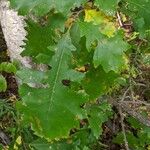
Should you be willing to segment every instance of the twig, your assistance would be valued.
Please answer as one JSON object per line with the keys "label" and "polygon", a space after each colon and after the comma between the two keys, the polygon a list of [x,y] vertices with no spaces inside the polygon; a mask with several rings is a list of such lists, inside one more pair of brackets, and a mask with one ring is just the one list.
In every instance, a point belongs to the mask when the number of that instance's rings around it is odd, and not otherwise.
{"label": "twig", "polygon": [[148,86],[142,83],[135,83],[135,85],[145,87],[146,87]]}
{"label": "twig", "polygon": [[123,25],[119,12],[117,12],[117,17],[120,27],[123,27]]}
{"label": "twig", "polygon": [[[132,101],[135,102],[134,94],[133,87],[133,83],[132,85],[133,82],[131,77],[129,81],[130,87],[130,93]],[[134,105],[134,109],[135,107],[135,103],[133,103]]]}
{"label": "twig", "polygon": [[124,93],[121,100],[120,99],[121,102],[125,100],[127,94],[130,88],[129,86],[126,91]]}
{"label": "twig", "polygon": [[149,105],[150,107],[150,104],[146,102],[138,100],[134,101],[122,101],[121,103],[121,101],[118,103],[122,104],[120,103],[133,104],[138,104],[142,105],[142,104],[148,107]]}
{"label": "twig", "polygon": [[10,140],[8,136],[0,129],[0,139],[1,139],[3,144],[5,145],[9,145],[10,144]]}
{"label": "twig", "polygon": [[[118,109],[119,109],[120,119],[122,120],[120,120],[123,134],[124,138],[124,141],[126,150],[130,150],[129,149],[128,143],[125,131],[124,122],[123,124],[124,118],[124,117],[122,113],[122,109],[120,105]],[[122,97],[121,102],[123,102],[130,88],[127,88],[127,89],[124,93]]]}
{"label": "twig", "polygon": [[124,26],[132,26],[132,23],[124,23]]}
{"label": "twig", "polygon": [[121,103],[123,104],[120,104],[120,106],[123,110],[124,112],[128,113],[128,114],[136,119],[143,124],[149,127],[150,127],[150,120],[149,120],[141,115],[141,114],[135,111],[127,105],[125,103]]}
{"label": "twig", "polygon": [[[129,150],[129,148],[127,139],[125,131],[124,122],[123,124],[124,120],[124,116],[123,115],[121,106],[119,104],[118,111],[119,109],[120,118],[121,126],[124,138],[124,141],[126,150]],[[126,91],[124,93],[121,100],[120,100],[122,103],[125,99],[128,92],[130,88],[128,87]]]}
{"label": "twig", "polygon": [[[122,108],[122,112],[123,111],[136,119],[141,123],[146,126],[150,127],[150,120],[148,120],[148,118],[143,117],[141,114],[135,111],[131,108],[129,107],[128,103],[122,102],[118,103],[116,100],[110,99],[109,98],[109,103],[114,106],[119,110],[119,106],[120,107]],[[134,102],[133,100],[132,102]]]}
{"label": "twig", "polygon": [[104,144],[100,142],[98,142],[101,147],[108,148],[109,146]]}
{"label": "twig", "polygon": [[124,137],[124,141],[126,150],[130,150],[129,149],[127,138],[126,136],[125,129],[123,121],[124,121],[124,117],[122,113],[122,108],[120,106],[119,108],[120,120],[123,134]]}

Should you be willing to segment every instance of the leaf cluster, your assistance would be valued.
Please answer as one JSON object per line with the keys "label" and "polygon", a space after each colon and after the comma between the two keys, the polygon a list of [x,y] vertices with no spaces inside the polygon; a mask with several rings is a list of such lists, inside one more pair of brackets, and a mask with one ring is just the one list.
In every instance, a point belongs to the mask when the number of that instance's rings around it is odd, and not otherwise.
{"label": "leaf cluster", "polygon": [[[149,13],[149,9],[144,9],[150,5],[149,0],[135,2],[135,0],[114,0],[110,1],[96,0],[92,3],[82,0],[70,0],[72,1],[52,0],[10,0],[11,6],[17,10],[22,15],[26,15],[28,19],[26,22],[26,28],[27,32],[26,43],[22,56],[30,56],[35,63],[39,65],[45,65],[47,69],[43,71],[36,69],[22,68],[18,70],[16,75],[22,81],[19,90],[21,101],[17,102],[17,107],[22,116],[22,120],[25,125],[30,124],[33,131],[39,137],[36,141],[32,142],[30,146],[36,149],[76,149],[74,150],[82,149],[86,150],[91,149],[91,143],[98,139],[103,131],[102,124],[112,117],[113,112],[110,105],[104,100],[100,102],[96,100],[101,96],[107,94],[112,90],[114,86],[119,85],[122,77],[122,73],[129,70],[129,63],[128,58],[131,47],[126,38],[126,34],[124,30],[119,28],[116,16],[117,11],[121,8],[126,15],[128,11],[132,10],[131,17],[133,21],[135,30],[140,33],[140,37],[147,37],[146,33],[148,32],[150,23],[148,17]],[[37,20],[33,20],[34,16]],[[72,133],[73,130],[77,131]]]}

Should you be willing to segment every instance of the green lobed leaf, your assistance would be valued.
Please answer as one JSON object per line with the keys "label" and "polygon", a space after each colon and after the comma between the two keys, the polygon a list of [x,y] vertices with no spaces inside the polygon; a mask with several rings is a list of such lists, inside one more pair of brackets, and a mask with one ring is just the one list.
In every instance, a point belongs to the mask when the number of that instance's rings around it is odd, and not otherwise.
{"label": "green lobed leaf", "polygon": [[104,71],[102,67],[98,67],[96,70],[95,68],[91,66],[91,68],[88,72],[83,80],[82,84],[84,89],[85,89],[86,93],[89,95],[90,99],[91,100],[95,100],[103,94],[107,93],[109,88],[113,85],[114,81],[118,76],[117,74],[111,71],[107,73]]}
{"label": "green lobed leaf", "polygon": [[31,143],[30,145],[33,147],[37,150],[60,150],[58,149],[64,150],[68,150],[73,149],[73,148],[72,144],[70,144],[65,141],[66,142],[62,141],[52,143],[48,143],[46,140],[42,139],[37,139],[37,140]]}
{"label": "green lobed leaf", "polygon": [[102,66],[105,71],[106,72],[113,71],[118,72],[123,68],[121,67],[125,66],[125,61],[123,57],[124,53],[129,47],[129,45],[124,41],[120,35],[117,35],[111,38],[105,39],[99,42],[98,46],[96,48],[93,59],[94,66],[97,67],[100,65],[102,65]]}
{"label": "green lobed leaf", "polygon": [[101,134],[102,134],[102,124],[107,121],[110,116],[112,115],[112,111],[110,105],[108,103],[104,102],[99,105],[93,105],[87,109],[87,113],[89,117],[88,116],[89,124],[89,125],[95,137],[98,139]]}
{"label": "green lobed leaf", "polygon": [[19,70],[18,70],[16,74],[18,78],[20,78],[23,84],[24,83],[43,83],[41,82],[45,80],[49,77],[45,76],[45,73],[44,72],[31,69],[27,68],[23,68]]}
{"label": "green lobed leaf", "polygon": [[77,49],[73,54],[73,65],[78,68],[79,68],[87,64],[91,64],[92,62],[93,57],[93,53],[92,49],[89,53],[86,47],[86,38],[84,37],[82,37],[79,42],[78,44],[78,48]]}
{"label": "green lobed leaf", "polygon": [[36,148],[36,150],[51,150],[49,149],[56,150],[78,150],[76,149],[81,150],[83,150],[85,147],[88,148],[93,146],[96,139],[93,135],[89,130],[90,129],[80,129],[80,130],[73,134],[67,139],[63,139],[59,141],[54,141],[53,143],[49,143],[49,142],[43,139],[40,139],[40,138],[36,140],[31,143],[30,142],[30,146]]}
{"label": "green lobed leaf", "polygon": [[117,10],[118,4],[120,1],[121,0],[95,0],[95,5],[99,7],[102,11],[109,15],[115,15],[115,14]]}
{"label": "green lobed leaf", "polygon": [[73,45],[78,49],[76,50],[80,49],[80,39],[81,41],[80,36],[80,28],[78,23],[74,23],[71,28],[70,30],[70,34]]}
{"label": "green lobed leaf", "polygon": [[102,39],[103,37],[104,36],[100,33],[99,28],[99,26],[97,25],[92,24],[94,23],[88,22],[84,22],[80,21],[78,22],[80,29],[80,35],[81,37],[85,36],[86,38],[86,46],[89,52],[90,50],[90,48],[92,44],[96,41],[96,42]]}
{"label": "green lobed leaf", "polygon": [[96,139],[92,133],[93,132],[89,132],[91,131],[85,127],[86,128],[83,128],[78,131],[72,135],[72,141],[73,139],[72,146],[73,144],[75,148],[76,147],[80,150],[82,150],[86,147],[90,149],[92,149],[92,146],[95,144],[96,140]]}
{"label": "green lobed leaf", "polygon": [[149,7],[150,9],[150,0],[137,0],[139,1],[133,0],[127,0],[128,4],[128,7],[133,9],[131,10],[134,11],[136,14],[135,18],[143,18],[145,23],[145,26],[146,24],[149,29],[150,25],[150,20],[149,19],[150,11]]}
{"label": "green lobed leaf", "polygon": [[126,3],[123,3],[123,5],[121,9],[122,11],[123,9],[125,14],[126,14],[132,19],[135,30],[138,30],[136,31],[140,32],[140,34],[141,38],[145,38],[146,34],[146,32],[145,31],[150,29],[150,18],[149,20],[150,12],[150,0],[125,0]]}
{"label": "green lobed leaf", "polygon": [[54,45],[54,40],[56,36],[55,30],[64,30],[62,24],[64,24],[66,18],[64,17],[60,14],[53,14],[53,13],[48,16],[46,25],[43,26],[30,20],[26,21],[27,25],[26,29],[28,33],[27,37],[26,44],[24,47],[25,49],[22,53],[23,56],[29,56],[34,58],[38,56],[39,54],[48,55],[49,58],[51,58],[53,54],[53,52],[48,49],[50,48],[47,48],[51,45]]}
{"label": "green lobed leaf", "polygon": [[37,63],[39,63],[39,62],[43,64],[48,64],[52,57],[53,53],[51,51],[49,55],[47,54],[39,53],[35,58]]}
{"label": "green lobed leaf", "polygon": [[76,81],[79,82],[85,77],[85,73],[83,73],[76,71],[72,69],[73,70],[68,70],[65,75],[65,77],[64,75],[65,79],[76,82]]}
{"label": "green lobed leaf", "polygon": [[94,68],[93,63],[93,56],[94,50],[92,50],[89,52],[87,51],[86,46],[86,40],[84,36],[79,43],[78,46],[79,48],[74,52],[73,59],[73,64],[75,68],[79,68],[83,66],[87,67],[87,72],[85,72],[85,76],[81,82],[81,84],[83,88],[89,96],[90,100],[96,100],[100,95],[105,94],[108,92],[110,87],[114,85],[114,82],[117,77],[118,79],[118,75],[112,71],[111,71],[108,73],[107,74],[101,66],[97,67],[99,68]]}
{"label": "green lobed leaf", "polygon": [[23,15],[27,15],[29,13],[34,13],[35,15],[42,16],[49,12],[50,10],[54,9],[59,12],[64,13],[62,14],[67,15],[69,12],[71,8],[75,8],[76,6],[80,6],[83,2],[84,4],[86,0],[9,0],[12,7],[19,11],[20,14]]}
{"label": "green lobed leaf", "polygon": [[[79,106],[84,103],[89,99],[84,95],[80,92],[73,91],[67,87],[62,84],[62,80],[65,79],[65,74],[69,69],[69,65],[72,55],[71,51],[75,51],[75,47],[72,45],[71,40],[68,33],[62,37],[53,51],[55,51],[55,54],[49,64],[53,68],[44,74],[49,77],[45,82],[50,85],[46,88],[32,88],[28,86],[23,84],[20,88],[20,94],[22,98],[22,102],[19,106],[19,109],[23,114],[25,120],[31,123],[32,127],[36,134],[50,140],[57,138],[68,137],[70,129],[79,127],[79,119],[82,115],[82,110]],[[38,72],[37,75],[38,78]]]}

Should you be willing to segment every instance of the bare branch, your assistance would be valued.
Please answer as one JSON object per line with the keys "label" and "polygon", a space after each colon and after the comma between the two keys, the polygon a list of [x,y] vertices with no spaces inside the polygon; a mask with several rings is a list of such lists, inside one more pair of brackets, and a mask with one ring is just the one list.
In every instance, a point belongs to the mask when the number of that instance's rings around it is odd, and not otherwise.
{"label": "bare branch", "polygon": [[124,121],[124,117],[122,113],[122,108],[120,106],[119,108],[120,120],[123,134],[124,137],[124,141],[126,150],[130,150],[129,149],[127,138],[126,136],[125,129],[123,121]]}
{"label": "bare branch", "polygon": [[117,17],[120,27],[123,27],[123,25],[121,17],[118,11],[117,13]]}

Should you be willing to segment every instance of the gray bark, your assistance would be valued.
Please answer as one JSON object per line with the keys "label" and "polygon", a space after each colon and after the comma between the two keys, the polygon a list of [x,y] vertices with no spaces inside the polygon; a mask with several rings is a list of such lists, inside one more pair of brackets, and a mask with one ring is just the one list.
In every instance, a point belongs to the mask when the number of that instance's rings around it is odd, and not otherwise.
{"label": "gray bark", "polygon": [[[0,21],[3,32],[8,49],[7,51],[8,51],[10,58],[12,61],[15,60],[19,61],[22,65],[22,67],[35,68],[42,71],[46,71],[47,70],[47,66],[43,64],[39,64],[37,65],[32,62],[31,58],[27,57],[23,57],[22,58],[21,53],[24,49],[20,46],[22,46],[26,44],[23,42],[26,38],[27,33],[26,32],[24,28],[26,24],[25,23],[24,19],[26,18],[18,15],[17,11],[10,9],[10,5],[8,1],[9,0],[0,0]],[[31,83],[30,86],[35,87],[44,87],[43,85],[39,85]],[[20,84],[22,83],[18,81],[19,85]]]}
{"label": "gray bark", "polygon": [[24,49],[20,46],[23,46],[25,43],[22,41],[25,40],[26,34],[26,32],[24,28],[25,27],[25,23],[24,19],[26,19],[22,16],[19,16],[17,12],[14,10],[10,9],[9,2],[6,0],[0,0],[0,19],[1,25],[5,39],[8,49],[8,53],[12,61],[14,60],[18,60],[23,66],[31,68],[32,64],[30,58],[24,57],[23,57],[20,55],[23,50]]}

